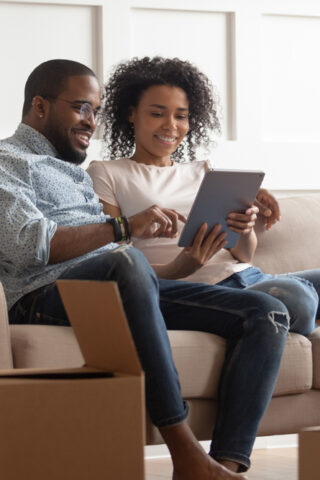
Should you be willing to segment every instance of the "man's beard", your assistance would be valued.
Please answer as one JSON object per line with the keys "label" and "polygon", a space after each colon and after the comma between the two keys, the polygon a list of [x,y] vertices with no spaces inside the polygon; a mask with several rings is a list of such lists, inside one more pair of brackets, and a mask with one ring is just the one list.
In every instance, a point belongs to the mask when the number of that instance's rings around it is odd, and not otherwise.
{"label": "man's beard", "polygon": [[81,152],[81,151],[75,149],[71,144],[68,138],[62,136],[57,129],[49,127],[45,133],[46,138],[49,140],[57,151],[59,158],[72,164],[79,165],[83,163],[87,155],[86,151]]}
{"label": "man's beard", "polygon": [[58,153],[59,158],[66,161],[76,165],[79,165],[83,163],[87,155],[86,151],[83,152],[76,150],[70,145],[66,142],[61,143],[59,146],[56,142],[55,147]]}

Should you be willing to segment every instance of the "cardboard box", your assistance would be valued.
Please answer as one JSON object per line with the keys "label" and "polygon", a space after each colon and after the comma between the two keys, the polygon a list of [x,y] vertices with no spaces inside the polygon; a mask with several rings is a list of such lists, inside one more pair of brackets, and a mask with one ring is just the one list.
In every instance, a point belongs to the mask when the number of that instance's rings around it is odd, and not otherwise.
{"label": "cardboard box", "polygon": [[320,477],[320,427],[315,427],[302,430],[299,434],[299,480],[318,480]]}
{"label": "cardboard box", "polygon": [[144,476],[144,378],[127,323],[116,284],[112,282],[58,281],[58,287],[87,365],[76,369],[54,370],[14,369],[0,372],[0,479],[7,480],[142,480]]}

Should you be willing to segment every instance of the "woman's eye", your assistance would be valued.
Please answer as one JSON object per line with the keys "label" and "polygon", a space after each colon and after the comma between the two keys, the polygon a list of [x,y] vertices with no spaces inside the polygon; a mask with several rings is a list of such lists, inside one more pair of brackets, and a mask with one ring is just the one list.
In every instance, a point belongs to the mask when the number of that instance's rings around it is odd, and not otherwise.
{"label": "woman's eye", "polygon": [[153,112],[151,113],[153,117],[161,117],[161,113],[157,112]]}

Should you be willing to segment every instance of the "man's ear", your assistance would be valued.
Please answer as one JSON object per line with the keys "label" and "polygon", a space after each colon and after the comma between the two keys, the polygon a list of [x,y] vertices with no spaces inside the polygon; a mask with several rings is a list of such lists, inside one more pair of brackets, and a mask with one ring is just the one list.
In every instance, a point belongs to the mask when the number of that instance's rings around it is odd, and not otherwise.
{"label": "man's ear", "polygon": [[48,102],[43,97],[39,96],[35,96],[32,100],[32,109],[37,118],[43,118],[45,117],[48,110]]}

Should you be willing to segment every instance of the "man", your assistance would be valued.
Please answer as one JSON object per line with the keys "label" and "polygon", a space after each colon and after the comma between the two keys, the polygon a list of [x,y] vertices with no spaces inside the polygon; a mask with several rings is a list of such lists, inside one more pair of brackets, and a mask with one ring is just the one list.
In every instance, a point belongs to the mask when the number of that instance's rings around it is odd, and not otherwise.
{"label": "man", "polygon": [[[250,465],[249,457],[259,423],[271,397],[276,380],[288,329],[289,314],[282,302],[262,292],[255,291],[230,293],[228,288],[160,279],[161,311],[159,305],[158,282],[153,271],[141,253],[128,245],[119,246],[116,242],[128,240],[130,236],[147,237],[155,223],[159,225],[157,235],[175,236],[178,220],[184,218],[174,211],[153,207],[130,218],[112,219],[102,213],[102,207],[93,191],[90,177],[78,166],[85,158],[100,107],[100,86],[95,74],[82,64],[66,60],[51,60],[40,65],[31,73],[26,84],[22,122],[13,136],[0,142],[0,269],[9,307],[10,323],[69,324],[55,284],[56,279],[87,279],[117,282],[132,334],[146,378],[146,402],[152,421],[159,429],[172,455],[175,480],[210,480],[246,478],[231,471],[245,471]],[[216,333],[228,339],[227,357],[220,390],[220,403],[211,452],[207,455],[194,437],[186,422],[187,408],[181,397],[179,381],[172,357],[163,316],[169,328],[194,329]],[[272,312],[273,322],[268,318]]]}

